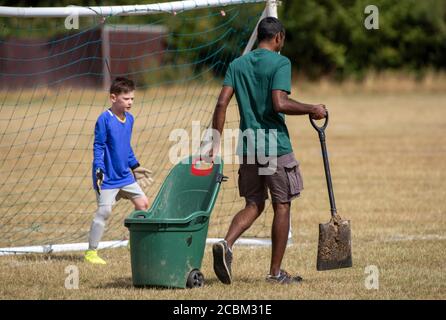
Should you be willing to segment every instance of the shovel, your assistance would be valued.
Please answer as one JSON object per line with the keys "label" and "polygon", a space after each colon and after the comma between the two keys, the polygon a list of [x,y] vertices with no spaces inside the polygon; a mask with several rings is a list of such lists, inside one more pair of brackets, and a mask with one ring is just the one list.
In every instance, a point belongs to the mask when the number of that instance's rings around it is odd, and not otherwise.
{"label": "shovel", "polygon": [[319,236],[317,262],[317,270],[320,271],[343,268],[352,267],[351,242],[351,235],[350,220],[342,220],[338,214],[336,209],[332,183],[325,140],[325,130],[328,124],[328,112],[322,127],[319,127],[310,116],[310,121],[313,127],[317,130],[321,145],[328,192],[331,210],[331,218],[329,222],[324,224],[319,224]]}

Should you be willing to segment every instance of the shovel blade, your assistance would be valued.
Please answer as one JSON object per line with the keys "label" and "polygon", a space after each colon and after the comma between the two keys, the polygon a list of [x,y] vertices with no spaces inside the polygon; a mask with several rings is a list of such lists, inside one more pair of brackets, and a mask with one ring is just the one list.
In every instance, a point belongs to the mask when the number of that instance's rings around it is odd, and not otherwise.
{"label": "shovel blade", "polygon": [[330,222],[323,224],[319,224],[319,237],[317,261],[317,270],[320,271],[352,267],[351,240],[351,235],[350,220],[343,220],[338,216],[331,219]]}

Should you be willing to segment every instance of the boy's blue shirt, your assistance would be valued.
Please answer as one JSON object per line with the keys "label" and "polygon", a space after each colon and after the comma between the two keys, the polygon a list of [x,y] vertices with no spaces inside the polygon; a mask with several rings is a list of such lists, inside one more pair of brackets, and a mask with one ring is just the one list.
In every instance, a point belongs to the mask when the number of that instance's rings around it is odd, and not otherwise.
{"label": "boy's blue shirt", "polygon": [[104,180],[101,189],[112,189],[119,188],[134,183],[135,179],[131,169],[139,164],[135,156],[131,146],[131,138],[134,121],[133,115],[125,111],[125,122],[120,121],[117,117],[109,108],[98,117],[95,127],[93,171],[93,187],[96,188],[96,175],[95,173],[98,168],[102,169],[104,173]]}

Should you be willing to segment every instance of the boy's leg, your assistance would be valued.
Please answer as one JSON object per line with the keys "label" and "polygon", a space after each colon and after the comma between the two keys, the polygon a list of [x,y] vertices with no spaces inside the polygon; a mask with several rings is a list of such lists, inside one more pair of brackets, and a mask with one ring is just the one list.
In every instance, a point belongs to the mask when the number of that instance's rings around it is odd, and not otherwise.
{"label": "boy's leg", "polygon": [[135,208],[135,210],[141,210],[145,211],[148,210],[149,203],[147,198],[144,192],[141,188],[137,182],[134,183],[126,186],[120,189],[118,196],[118,199],[122,197],[123,198],[128,199],[134,204]]}
{"label": "boy's leg", "polygon": [[135,210],[140,210],[144,211],[148,210],[148,205],[149,205],[147,197],[144,195],[136,198],[132,198],[130,199],[133,204],[134,204]]}
{"label": "boy's leg", "polygon": [[89,247],[84,256],[84,260],[89,263],[96,264],[104,265],[107,263],[102,258],[98,256],[97,249],[98,246],[104,232],[105,226],[105,222],[111,214],[111,206],[99,206],[92,223],[90,229],[88,243],[89,241]]}
{"label": "boy's leg", "polygon": [[97,210],[95,216],[91,225],[89,236],[89,250],[96,250],[105,230],[105,226],[106,222],[110,216],[112,211],[112,205],[100,205]]}
{"label": "boy's leg", "polygon": [[119,191],[119,189],[103,189],[99,195],[96,191],[98,207],[91,225],[88,240],[89,244],[89,248],[85,254],[85,261],[95,264],[107,264],[104,260],[97,255],[97,248],[102,237],[105,229],[106,222],[110,216],[112,211],[112,205],[116,202],[115,198]]}
{"label": "boy's leg", "polygon": [[[137,182],[134,183],[126,186],[120,189],[120,190],[118,194],[117,199],[123,198],[128,199],[132,202],[135,208],[135,210],[147,211],[149,206],[149,203],[147,198],[144,192],[141,188]],[[130,249],[130,239],[127,245],[127,248]]]}
{"label": "boy's leg", "polygon": [[116,197],[119,192],[119,189],[103,189],[99,195],[96,191],[98,208],[96,212],[95,216],[92,222],[89,235],[89,250],[96,250],[104,232],[106,222],[110,216],[112,211],[112,207],[116,201]]}

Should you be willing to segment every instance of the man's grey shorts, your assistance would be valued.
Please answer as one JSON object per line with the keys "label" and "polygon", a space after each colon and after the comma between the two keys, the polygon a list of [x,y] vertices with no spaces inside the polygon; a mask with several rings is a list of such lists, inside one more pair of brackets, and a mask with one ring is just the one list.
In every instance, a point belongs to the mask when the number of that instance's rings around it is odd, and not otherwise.
{"label": "man's grey shorts", "polygon": [[145,194],[137,182],[128,185],[120,188],[112,189],[102,189],[100,193],[96,192],[98,206],[113,205],[122,198],[125,199],[133,199],[145,196]]}
{"label": "man's grey shorts", "polygon": [[245,157],[240,165],[238,181],[240,197],[245,197],[246,202],[262,203],[268,198],[268,189],[269,189],[273,203],[287,203],[299,196],[303,188],[303,181],[298,162],[295,158],[294,154],[290,153],[277,158],[277,168],[271,172],[273,174],[263,175],[259,175],[259,169],[266,167],[257,163],[249,164]]}

